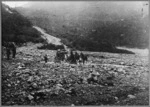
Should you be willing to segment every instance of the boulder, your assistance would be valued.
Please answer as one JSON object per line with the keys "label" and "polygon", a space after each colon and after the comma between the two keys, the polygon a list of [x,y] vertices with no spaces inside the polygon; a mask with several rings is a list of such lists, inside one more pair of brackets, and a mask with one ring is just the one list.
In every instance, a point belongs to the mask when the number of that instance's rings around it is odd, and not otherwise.
{"label": "boulder", "polygon": [[33,100],[35,98],[33,96],[29,94],[28,97],[29,100]]}
{"label": "boulder", "polygon": [[33,81],[33,76],[29,76],[28,80],[26,81],[31,82]]}
{"label": "boulder", "polygon": [[128,95],[128,98],[132,99],[137,98],[133,95]]}

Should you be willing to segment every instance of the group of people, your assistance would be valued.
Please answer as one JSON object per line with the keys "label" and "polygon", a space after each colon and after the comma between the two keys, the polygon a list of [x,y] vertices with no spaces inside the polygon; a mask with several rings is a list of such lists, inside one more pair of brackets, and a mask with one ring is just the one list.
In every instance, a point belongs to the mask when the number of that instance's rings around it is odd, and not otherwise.
{"label": "group of people", "polygon": [[83,63],[84,64],[88,59],[87,55],[86,55],[81,52],[80,54],[77,52],[75,52],[71,51],[70,53],[70,57],[68,57],[68,60],[70,60],[70,63],[75,63],[75,64],[79,63]]}
{"label": "group of people", "polygon": [[[88,59],[87,55],[83,54],[81,51],[80,55],[78,52],[74,52],[71,50],[72,51],[67,51],[64,49],[60,50],[59,48],[56,53],[55,62],[56,60],[59,61],[64,61],[75,64],[79,63],[83,63],[84,64]],[[2,54],[6,53],[7,60],[9,60],[12,53],[12,58],[15,58],[16,54],[16,48],[17,48],[15,43],[13,42],[3,42],[3,48],[2,52],[3,52]],[[44,57],[44,60],[47,64],[48,58],[48,57],[46,54]]]}
{"label": "group of people", "polygon": [[68,52],[65,50],[59,50],[61,49],[57,50],[55,59],[59,61],[64,61],[75,64],[79,63],[83,63],[84,64],[88,59],[87,55],[86,55],[81,52],[80,54],[77,52],[73,52],[72,50]]}
{"label": "group of people", "polygon": [[16,44],[13,42],[5,42],[2,44],[4,49],[2,51],[6,50],[6,55],[8,61],[10,58],[11,53],[12,54],[12,58],[15,58],[16,54]]}
{"label": "group of people", "polygon": [[[69,52],[68,52],[65,50],[59,50],[61,49],[57,50],[55,59],[62,61],[69,61],[67,62],[75,64],[79,63],[83,63],[84,64],[87,60],[88,59],[87,55],[83,54],[81,51],[80,55],[78,52],[75,51],[74,53],[72,50]],[[16,44],[13,42],[4,42],[3,45],[4,49],[5,47],[7,58],[8,61],[10,58],[11,52],[12,54],[12,58],[15,58],[16,54]],[[97,79],[99,75],[100,74],[98,74],[91,69],[89,76],[87,80],[88,83],[97,83],[98,80]],[[48,56],[46,55],[45,54],[44,59],[45,63],[49,62],[48,61]],[[92,66],[92,69],[95,67],[93,66]]]}

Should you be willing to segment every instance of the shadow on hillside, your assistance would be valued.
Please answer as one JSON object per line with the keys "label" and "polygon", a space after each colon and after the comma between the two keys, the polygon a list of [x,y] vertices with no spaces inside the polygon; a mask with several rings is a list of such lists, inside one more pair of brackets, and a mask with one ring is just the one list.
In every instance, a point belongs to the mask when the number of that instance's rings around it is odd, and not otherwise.
{"label": "shadow on hillside", "polygon": [[94,51],[94,50],[90,52],[103,52],[116,53],[129,54],[136,54],[133,52],[128,50],[122,49],[115,49],[111,50],[104,50]]}
{"label": "shadow on hillside", "polygon": [[117,53],[130,54],[136,54],[133,52],[128,50],[122,49],[114,49],[106,52]]}
{"label": "shadow on hillside", "polygon": [[[104,52],[117,53],[131,54],[136,54],[134,52],[127,50],[123,49],[119,49],[115,48],[114,49],[110,49],[104,50],[106,49],[99,50],[99,52]],[[46,49],[51,50],[64,49],[64,46],[62,45],[46,44],[41,45],[43,46],[38,47],[38,49]],[[96,52],[98,51],[91,50],[89,51]],[[86,51],[86,50],[85,49],[85,51]]]}

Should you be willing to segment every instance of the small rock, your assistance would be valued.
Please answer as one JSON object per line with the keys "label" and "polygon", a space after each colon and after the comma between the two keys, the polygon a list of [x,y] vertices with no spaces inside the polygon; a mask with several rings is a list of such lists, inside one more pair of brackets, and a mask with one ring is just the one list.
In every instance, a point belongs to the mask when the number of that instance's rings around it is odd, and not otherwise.
{"label": "small rock", "polygon": [[33,77],[31,75],[27,81],[29,82],[33,81]]}
{"label": "small rock", "polygon": [[35,83],[34,82],[32,86],[35,88],[37,87],[37,84]]}
{"label": "small rock", "polygon": [[16,73],[16,76],[20,75],[22,73]]}
{"label": "small rock", "polygon": [[26,73],[30,72],[30,69],[25,69],[24,72]]}
{"label": "small rock", "polygon": [[11,84],[6,85],[9,87],[11,87]]}
{"label": "small rock", "polygon": [[142,87],[139,89],[144,90],[145,90],[145,87]]}
{"label": "small rock", "polygon": [[113,82],[109,82],[108,81],[107,86],[114,86],[114,83]]}
{"label": "small rock", "polygon": [[18,69],[20,69],[24,67],[18,66]]}
{"label": "small rock", "polygon": [[121,66],[122,65],[126,64],[124,62],[120,62]]}
{"label": "small rock", "polygon": [[117,99],[118,101],[118,97],[114,97],[116,101]]}
{"label": "small rock", "polygon": [[62,85],[60,84],[58,84],[55,86],[62,87]]}
{"label": "small rock", "polygon": [[73,104],[71,104],[71,106],[76,106]]}
{"label": "small rock", "polygon": [[36,81],[39,81],[41,79],[37,76],[35,76]]}
{"label": "small rock", "polygon": [[35,98],[31,95],[28,95],[28,99],[31,100]]}
{"label": "small rock", "polygon": [[26,93],[24,91],[19,94],[22,94],[24,96],[26,96]]}
{"label": "small rock", "polygon": [[37,71],[39,69],[33,69],[33,71]]}
{"label": "small rock", "polygon": [[17,83],[20,83],[20,81],[17,81]]}
{"label": "small rock", "polygon": [[108,78],[107,76],[107,80],[113,80],[114,77],[113,76],[109,76]]}
{"label": "small rock", "polygon": [[128,95],[128,98],[133,99],[136,97],[133,95]]}
{"label": "small rock", "polygon": [[57,84],[56,86],[56,90],[64,90],[64,87],[63,89],[61,84]]}

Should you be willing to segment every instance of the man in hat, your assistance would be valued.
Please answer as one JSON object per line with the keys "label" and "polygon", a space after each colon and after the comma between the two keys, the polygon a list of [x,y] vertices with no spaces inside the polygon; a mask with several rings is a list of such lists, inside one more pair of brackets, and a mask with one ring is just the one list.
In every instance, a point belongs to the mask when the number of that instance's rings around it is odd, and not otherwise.
{"label": "man in hat", "polygon": [[80,57],[78,53],[76,52],[75,51],[75,56],[76,64],[78,62]]}
{"label": "man in hat", "polygon": [[14,42],[12,42],[11,45],[13,56],[14,59],[16,55],[16,46]]}
{"label": "man in hat", "polygon": [[10,56],[11,52],[9,47],[6,47],[7,60],[11,59],[10,58]]}
{"label": "man in hat", "polygon": [[48,58],[47,53],[44,57],[45,64],[46,62],[47,64]]}

